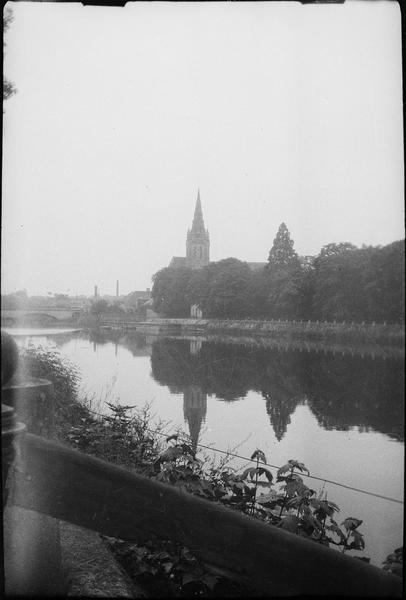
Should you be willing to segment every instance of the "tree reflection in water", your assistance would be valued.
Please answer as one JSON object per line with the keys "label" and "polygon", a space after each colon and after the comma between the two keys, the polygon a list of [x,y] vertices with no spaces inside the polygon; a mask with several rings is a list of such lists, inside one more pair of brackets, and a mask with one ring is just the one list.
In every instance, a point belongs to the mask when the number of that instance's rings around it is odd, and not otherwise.
{"label": "tree reflection in water", "polygon": [[159,384],[167,386],[171,393],[184,393],[184,416],[189,425],[192,441],[196,444],[200,428],[204,420],[207,408],[207,395],[213,395],[219,400],[231,402],[245,397],[250,390],[261,393],[265,400],[266,410],[277,439],[281,440],[285,434],[292,415],[299,404],[307,403],[320,425],[325,429],[347,430],[353,427],[380,432],[400,440],[404,440],[403,413],[403,394],[404,384],[403,361],[399,359],[384,359],[346,355],[304,353],[293,350],[282,352],[272,349],[203,341],[197,345],[187,340],[159,339],[152,344],[151,358],[152,376]]}

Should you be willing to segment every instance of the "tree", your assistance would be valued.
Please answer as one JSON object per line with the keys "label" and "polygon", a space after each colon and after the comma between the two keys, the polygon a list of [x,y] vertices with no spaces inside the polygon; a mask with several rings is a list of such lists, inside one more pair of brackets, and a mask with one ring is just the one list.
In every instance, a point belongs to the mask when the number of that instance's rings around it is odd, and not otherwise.
{"label": "tree", "polygon": [[[201,269],[195,270],[188,284],[187,290],[186,292],[190,305],[196,304],[203,310],[207,311],[210,294],[210,290],[213,268],[213,263]],[[207,316],[206,312],[204,316]]]}
{"label": "tree", "polygon": [[4,294],[6,295],[1,295],[1,308],[4,310],[18,310],[19,308],[19,303],[18,298],[14,295],[16,294]]}
{"label": "tree", "polygon": [[268,264],[266,265],[266,269],[274,271],[291,267],[296,267],[300,265],[298,256],[293,247],[294,243],[290,236],[289,231],[285,223],[281,223],[278,230],[268,257]]}
{"label": "tree", "polygon": [[259,319],[266,318],[268,311],[269,281],[269,275],[262,270],[256,270],[252,273],[251,280],[252,316]]}
{"label": "tree", "polygon": [[304,287],[304,282],[306,274],[306,270],[302,268],[299,258],[294,248],[294,243],[290,236],[289,230],[283,222],[279,228],[270,251],[268,261],[264,271],[265,279],[265,285],[267,300],[267,315],[273,318],[295,319],[302,317],[303,308],[302,310]]}
{"label": "tree", "polygon": [[366,297],[366,306],[370,320],[384,322],[404,322],[405,292],[405,283],[404,279],[405,267],[404,239],[380,248],[366,249],[369,259],[365,266],[363,274],[363,281]]}
{"label": "tree", "polygon": [[63,307],[69,306],[69,304],[70,300],[69,295],[61,293],[58,293],[54,294],[54,300],[57,305]]}
{"label": "tree", "polygon": [[299,265],[291,266],[285,269],[271,270],[266,280],[267,291],[267,315],[272,318],[293,319],[300,319],[306,317],[305,308],[308,302],[307,297],[308,293],[306,287],[308,275]]}
{"label": "tree", "polygon": [[363,247],[359,249],[348,243],[325,245],[315,260],[314,280],[313,317],[331,320],[394,322],[404,322],[404,241],[398,241],[383,247]]}
{"label": "tree", "polygon": [[[16,93],[16,89],[14,85],[3,75],[3,100],[6,100],[15,93]],[[12,11],[8,7],[3,13],[3,35],[4,35],[13,19]],[[3,47],[5,44],[3,41]]]}
{"label": "tree", "polygon": [[322,247],[318,256],[314,259],[314,264],[316,268],[320,266],[323,262],[335,256],[339,256],[345,252],[358,249],[356,246],[348,242],[343,242],[341,243],[330,243]]}
{"label": "tree", "polygon": [[198,304],[206,317],[223,318],[243,318],[250,315],[253,311],[252,294],[252,272],[247,264],[234,258],[229,258],[208,265],[196,273],[191,280],[187,292],[190,302]]}
{"label": "tree", "polygon": [[362,259],[359,251],[354,245],[346,243],[330,244],[323,247],[315,260],[313,308],[313,316],[318,319],[335,320],[362,320],[366,318],[365,311],[366,305],[362,282]]}
{"label": "tree", "polygon": [[100,300],[95,300],[92,304],[90,308],[90,313],[96,317],[97,321],[101,321],[100,320],[103,314],[105,314],[108,310],[108,305],[107,301],[103,299],[98,299]]}
{"label": "tree", "polygon": [[190,310],[190,303],[187,294],[188,284],[194,272],[190,269],[185,267],[179,268],[174,268],[166,267],[157,272],[153,277],[153,285],[151,294],[154,302],[154,310],[160,312],[169,317],[185,317],[189,316]]}

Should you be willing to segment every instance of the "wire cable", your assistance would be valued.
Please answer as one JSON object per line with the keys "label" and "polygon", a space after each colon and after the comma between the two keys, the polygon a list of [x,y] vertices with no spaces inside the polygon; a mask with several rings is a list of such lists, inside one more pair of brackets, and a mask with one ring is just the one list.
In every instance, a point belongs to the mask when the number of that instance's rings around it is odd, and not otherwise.
{"label": "wire cable", "polygon": [[[386,500],[395,503],[404,505],[404,501],[370,491],[365,490],[324,478],[311,475],[302,472],[301,475],[309,478],[341,487],[353,491]],[[250,462],[258,462],[254,459],[250,458],[228,451],[222,450],[218,448],[198,443],[197,446],[200,448],[204,448],[208,450]],[[171,434],[145,427],[145,431],[168,438]],[[107,416],[90,409],[86,409],[91,413],[103,418]],[[267,462],[266,465],[279,470],[281,467]]]}

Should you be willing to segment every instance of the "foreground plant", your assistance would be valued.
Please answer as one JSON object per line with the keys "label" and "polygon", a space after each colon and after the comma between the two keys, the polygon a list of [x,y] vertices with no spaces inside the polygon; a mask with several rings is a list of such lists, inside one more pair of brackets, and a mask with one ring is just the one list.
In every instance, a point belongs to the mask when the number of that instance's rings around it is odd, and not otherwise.
{"label": "foreground plant", "polygon": [[213,567],[204,563],[186,547],[167,540],[154,539],[142,544],[136,544],[112,538],[105,538],[117,559],[137,585],[147,592],[148,597],[204,597],[208,598],[229,597],[252,597],[257,595],[254,589],[250,589],[240,582],[233,581]]}
{"label": "foreground plant", "polygon": [[389,554],[383,564],[383,569],[395,575],[402,577],[403,575],[403,547],[395,549],[393,553]]}
{"label": "foreground plant", "polygon": [[54,429],[53,436],[61,441],[68,441],[68,433],[72,425],[80,425],[82,419],[88,417],[88,412],[84,404],[78,401],[80,375],[76,366],[58,352],[41,347],[28,346],[28,348],[19,349],[19,365],[17,376],[22,380],[32,377],[48,379],[53,385],[53,395]]}
{"label": "foreground plant", "polygon": [[[205,457],[198,459],[189,441],[182,433],[167,437],[166,444],[162,445],[159,434],[163,434],[164,424],[154,426],[155,432],[149,429],[152,417],[149,405],[139,408],[109,404],[110,414],[95,418],[78,399],[78,374],[70,365],[52,352],[30,349],[25,359],[31,375],[46,377],[52,380],[58,395],[58,405],[63,416],[61,423],[65,438],[76,448],[179,488],[246,514],[321,544],[337,546],[343,552],[364,550],[364,537],[358,530],[363,521],[352,517],[347,518],[339,525],[334,518],[340,507],[327,499],[327,494],[313,490],[303,482],[303,474],[309,475],[308,467],[296,460],[290,460],[273,474],[267,462],[265,454],[258,448],[250,457],[256,464],[238,472],[223,462],[216,466]],[[252,596],[254,592],[203,565],[186,547],[168,541],[153,539],[142,545],[106,538],[120,562],[136,581],[147,586],[153,597],[173,596],[188,597],[195,595],[210,597],[227,596],[239,597]],[[398,574],[401,569],[402,551],[398,549],[385,560],[385,569]]]}
{"label": "foreground plant", "polygon": [[[333,545],[339,547],[343,553],[350,550],[363,551],[365,546],[363,535],[357,530],[363,521],[352,517],[346,519],[339,525],[333,516],[341,510],[336,504],[327,499],[327,494],[322,492],[318,494],[304,483],[301,473],[309,475],[309,471],[304,464],[296,460],[290,460],[283,466],[277,470],[276,479],[279,489],[274,486],[274,476],[267,465],[265,455],[259,448],[252,454],[251,459],[256,461],[256,466],[247,468],[240,474],[225,467],[219,472],[214,468],[207,470],[203,462],[198,459],[189,445],[179,441],[177,436],[170,436],[166,441],[172,444],[161,453],[155,463],[155,479],[175,485],[190,492],[218,502],[290,532],[327,546]],[[262,493],[257,492],[261,487]]]}

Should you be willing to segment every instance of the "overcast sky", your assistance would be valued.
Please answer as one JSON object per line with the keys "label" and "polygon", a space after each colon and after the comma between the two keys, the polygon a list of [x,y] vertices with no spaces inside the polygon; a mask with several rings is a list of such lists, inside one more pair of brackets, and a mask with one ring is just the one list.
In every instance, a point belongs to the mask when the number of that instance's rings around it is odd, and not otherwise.
{"label": "overcast sky", "polygon": [[114,294],[117,278],[122,293],[151,286],[151,275],[168,264],[173,255],[185,255],[186,229],[191,226],[198,186],[200,190],[204,217],[211,239],[211,261],[233,256],[247,261],[265,261],[280,222],[286,222],[299,254],[317,254],[329,242],[381,245],[403,238],[403,157],[400,11],[396,2],[347,2],[343,5],[304,6],[298,3],[128,3],[125,8],[84,7],[79,4],[11,3],[14,19],[6,35],[5,72],[19,90],[5,105],[3,140],[3,231],[2,276],[3,293],[26,288],[29,294],[53,292],[91,295],[96,283],[101,294]]}

